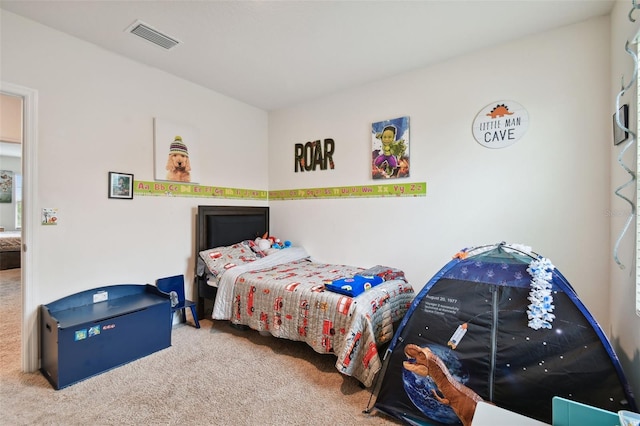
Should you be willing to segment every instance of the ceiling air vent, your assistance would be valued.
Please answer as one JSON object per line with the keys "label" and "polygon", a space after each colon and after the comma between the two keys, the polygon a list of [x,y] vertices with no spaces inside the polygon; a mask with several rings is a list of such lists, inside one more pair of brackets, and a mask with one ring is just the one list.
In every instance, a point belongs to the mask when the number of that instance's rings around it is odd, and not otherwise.
{"label": "ceiling air vent", "polygon": [[126,31],[142,38],[150,42],[167,50],[169,50],[181,43],[179,40],[162,33],[148,25],[140,21],[135,21]]}

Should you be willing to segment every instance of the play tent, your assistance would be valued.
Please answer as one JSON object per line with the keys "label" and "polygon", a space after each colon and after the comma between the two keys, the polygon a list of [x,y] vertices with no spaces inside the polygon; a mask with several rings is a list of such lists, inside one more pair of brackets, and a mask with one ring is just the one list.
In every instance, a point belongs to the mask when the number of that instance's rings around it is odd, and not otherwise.
{"label": "play tent", "polygon": [[384,372],[380,375],[375,408],[408,424],[467,425],[478,400],[482,399],[498,406],[550,424],[552,397],[559,396],[614,412],[623,409],[637,411],[633,394],[616,355],[603,331],[566,280],[550,261],[532,252],[528,247],[501,243],[461,251],[428,282],[417,296],[401,323],[386,353]]}

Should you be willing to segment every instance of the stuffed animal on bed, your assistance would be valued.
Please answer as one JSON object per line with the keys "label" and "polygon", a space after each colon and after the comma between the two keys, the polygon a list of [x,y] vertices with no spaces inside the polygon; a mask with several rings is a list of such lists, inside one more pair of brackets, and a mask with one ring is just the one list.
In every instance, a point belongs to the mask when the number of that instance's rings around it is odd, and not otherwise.
{"label": "stuffed animal on bed", "polygon": [[271,249],[281,249],[291,247],[291,242],[287,240],[283,242],[278,238],[271,236],[269,238],[268,234],[264,234],[262,237],[258,237],[253,241],[259,249],[263,252],[268,254]]}
{"label": "stuffed animal on bed", "polygon": [[282,243],[279,242],[273,245],[274,248],[281,249],[287,248],[291,247],[291,242],[287,240]]}
{"label": "stuffed animal on bed", "polygon": [[266,252],[270,247],[271,249],[271,242],[269,239],[257,237],[255,241],[256,244],[261,251]]}

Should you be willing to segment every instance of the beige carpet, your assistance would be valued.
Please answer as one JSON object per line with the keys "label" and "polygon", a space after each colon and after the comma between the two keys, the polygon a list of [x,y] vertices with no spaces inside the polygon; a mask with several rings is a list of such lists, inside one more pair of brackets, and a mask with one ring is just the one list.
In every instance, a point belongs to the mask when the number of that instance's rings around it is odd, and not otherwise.
{"label": "beige carpet", "polygon": [[342,375],[334,368],[335,357],[316,353],[303,343],[281,340],[252,331],[237,331],[224,322],[201,321],[201,330],[188,325],[176,325],[173,330],[171,347],[58,391],[39,373],[24,374],[20,370],[20,269],[0,271],[0,300],[3,308],[0,326],[0,423],[10,425],[360,425],[400,424],[380,413],[366,414],[362,413],[369,403],[370,391],[361,388],[356,380]]}

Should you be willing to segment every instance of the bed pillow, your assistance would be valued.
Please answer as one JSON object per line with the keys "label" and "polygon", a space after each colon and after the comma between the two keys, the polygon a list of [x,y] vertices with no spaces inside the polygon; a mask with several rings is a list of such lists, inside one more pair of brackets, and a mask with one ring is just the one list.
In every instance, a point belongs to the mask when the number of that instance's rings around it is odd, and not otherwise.
{"label": "bed pillow", "polygon": [[261,254],[254,251],[248,241],[241,242],[228,246],[217,247],[199,252],[200,256],[206,264],[207,268],[213,277],[217,277],[221,275],[227,270],[236,266],[252,262],[259,258],[263,257]]}
{"label": "bed pillow", "polygon": [[241,243],[250,247],[253,252],[256,253],[257,257],[260,258],[267,256],[268,252],[267,254],[264,250],[261,250],[259,246],[255,241],[251,240],[246,240]]}

